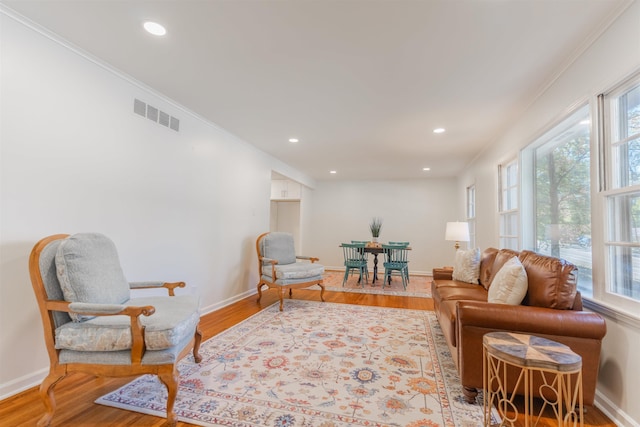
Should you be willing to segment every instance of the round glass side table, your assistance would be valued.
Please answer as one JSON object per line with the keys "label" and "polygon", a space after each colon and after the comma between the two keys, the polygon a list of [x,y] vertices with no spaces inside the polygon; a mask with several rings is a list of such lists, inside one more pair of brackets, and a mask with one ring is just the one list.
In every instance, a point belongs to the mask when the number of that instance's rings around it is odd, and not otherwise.
{"label": "round glass side table", "polygon": [[[583,426],[582,359],[566,345],[547,339],[531,335],[506,332],[491,332],[483,336],[483,366],[484,422],[485,427],[490,425],[492,407],[496,408],[502,420],[501,424],[514,426],[519,414],[514,398],[517,389],[524,392],[524,417],[525,427],[535,426],[548,406],[552,408],[556,417],[558,426]],[[534,412],[534,395],[542,398],[542,404],[539,412]],[[534,378],[537,380],[538,389],[534,390]]]}

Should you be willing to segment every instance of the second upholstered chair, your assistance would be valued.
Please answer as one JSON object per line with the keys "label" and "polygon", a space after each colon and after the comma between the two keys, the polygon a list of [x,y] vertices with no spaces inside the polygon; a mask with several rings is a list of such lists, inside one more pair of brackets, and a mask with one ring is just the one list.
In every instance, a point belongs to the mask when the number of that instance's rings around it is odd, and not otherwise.
{"label": "second upholstered chair", "polygon": [[269,232],[258,236],[256,243],[260,280],[257,286],[258,296],[258,302],[260,302],[262,295],[261,287],[265,286],[278,289],[280,304],[280,311],[283,311],[283,298],[286,292],[291,296],[293,288],[304,288],[316,285],[320,286],[321,290],[320,298],[323,302],[325,288],[323,282],[324,266],[318,263],[319,258],[313,257],[296,255],[292,234],[283,232]]}

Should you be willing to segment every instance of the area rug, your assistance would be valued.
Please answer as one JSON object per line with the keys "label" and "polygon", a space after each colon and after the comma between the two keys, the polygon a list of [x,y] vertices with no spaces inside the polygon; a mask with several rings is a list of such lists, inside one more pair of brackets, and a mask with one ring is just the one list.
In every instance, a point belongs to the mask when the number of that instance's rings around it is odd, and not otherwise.
{"label": "area rug", "polygon": [[[175,409],[179,420],[202,426],[307,426],[330,427],[363,426],[446,426],[475,427],[483,424],[482,404],[471,405],[464,401],[457,373],[434,314],[427,311],[290,300],[282,313],[277,303],[203,343],[201,350],[203,360],[198,366],[189,355],[179,365],[181,379]],[[166,388],[154,376],[146,375],[99,399],[97,403],[159,416],[165,417]]]}
{"label": "area rug", "polygon": [[325,270],[324,281],[325,289],[329,291],[342,292],[348,292],[374,294],[418,297],[431,298],[430,286],[432,277],[423,275],[410,275],[410,280],[405,291],[403,287],[401,278],[397,276],[393,276],[390,284],[387,282],[384,287],[382,286],[384,273],[378,272],[378,279],[373,283],[373,274],[369,273],[368,284],[365,280],[364,286],[357,282],[359,278],[357,274],[350,275],[344,286],[342,286],[344,271],[330,270]]}

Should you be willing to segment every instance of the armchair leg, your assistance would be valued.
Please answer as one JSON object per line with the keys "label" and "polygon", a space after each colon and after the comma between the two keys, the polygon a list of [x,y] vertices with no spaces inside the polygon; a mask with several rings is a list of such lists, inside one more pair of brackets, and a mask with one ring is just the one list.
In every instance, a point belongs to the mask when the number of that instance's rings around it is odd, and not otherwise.
{"label": "armchair leg", "polygon": [[164,424],[168,427],[174,427],[177,422],[176,413],[175,415],[174,408],[175,400],[177,396],[179,376],[175,367],[173,372],[160,373],[158,376],[160,380],[167,388],[168,395],[167,400],[167,422]]}
{"label": "armchair leg", "polygon": [[66,372],[57,372],[56,370],[52,370],[42,383],[39,391],[46,409],[44,414],[37,423],[37,427],[48,427],[52,420],[56,408],[56,404],[54,394],[54,388],[57,383],[66,376]]}
{"label": "armchair leg", "polygon": [[202,334],[199,328],[199,326],[196,327],[195,336],[195,340],[193,349],[193,353],[194,359],[196,363],[200,363],[202,361],[202,357],[199,353],[199,351],[202,339]]}
{"label": "armchair leg", "polygon": [[324,298],[325,287],[323,283],[318,283],[321,289],[321,295],[320,293],[321,301],[323,302],[325,301]]}
{"label": "armchair leg", "polygon": [[262,292],[261,290],[262,288],[265,284],[262,282],[260,282],[257,286],[258,297],[257,300],[258,304],[260,301],[262,296]]}

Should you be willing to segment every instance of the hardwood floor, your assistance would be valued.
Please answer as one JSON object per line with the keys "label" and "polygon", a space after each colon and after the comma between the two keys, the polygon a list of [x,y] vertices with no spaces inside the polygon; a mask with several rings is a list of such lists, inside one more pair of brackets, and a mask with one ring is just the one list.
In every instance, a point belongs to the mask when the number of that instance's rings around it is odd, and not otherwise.
{"label": "hardwood floor", "polygon": [[[131,381],[132,377],[111,379],[75,374],[61,381],[55,388],[57,407],[52,426],[81,426],[85,427],[102,426],[115,426],[158,427],[164,425],[164,419],[148,415],[108,407],[93,403],[95,399]],[[262,303],[258,306],[255,295],[206,315],[201,320],[201,328],[205,340],[230,327],[277,301],[277,296],[274,290],[263,291]],[[23,426],[35,426],[44,408],[36,387],[0,402],[0,426],[6,427]],[[425,310],[433,310],[433,304],[431,299],[338,292],[325,292],[325,300],[330,302]],[[585,427],[616,427],[614,423],[605,416],[595,407],[590,407],[585,417]],[[319,290],[295,290],[293,296],[297,299],[319,300]],[[556,426],[555,419],[543,418],[537,426],[544,427]],[[178,426],[191,426],[192,424],[179,422]]]}

